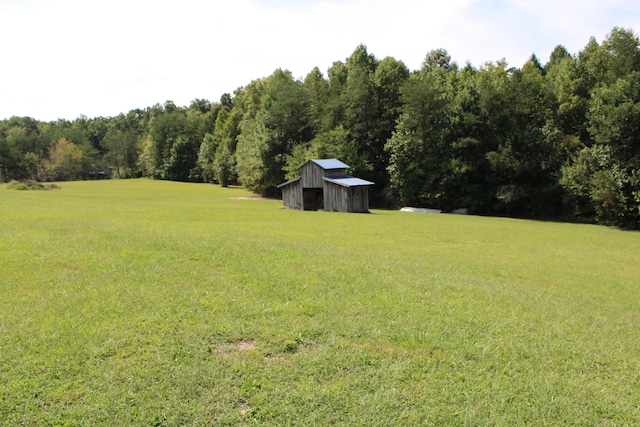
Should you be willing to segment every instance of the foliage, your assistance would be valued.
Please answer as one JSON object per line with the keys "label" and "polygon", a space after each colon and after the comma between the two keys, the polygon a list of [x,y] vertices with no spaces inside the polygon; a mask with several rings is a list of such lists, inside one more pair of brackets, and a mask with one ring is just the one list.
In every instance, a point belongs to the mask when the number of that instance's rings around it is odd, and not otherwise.
{"label": "foliage", "polygon": [[[254,117],[244,117],[242,127],[242,132],[238,140],[237,162],[238,166],[238,177],[241,183],[251,189],[263,195],[271,193],[279,183],[283,181],[286,156],[291,153],[296,145],[308,141],[311,137],[311,129],[307,123],[308,107],[307,97],[300,82],[294,80],[290,72],[281,70],[278,70],[264,81],[263,91],[260,97],[260,105]],[[257,160],[246,156],[252,157],[257,156]]]}
{"label": "foliage", "polygon": [[102,145],[106,152],[104,156],[109,163],[115,167],[116,174],[118,178],[126,178],[138,176],[138,161],[139,157],[138,148],[138,143],[139,139],[135,131],[130,129],[121,130],[116,123],[108,128],[102,141]]}
{"label": "foliage", "polygon": [[217,148],[213,163],[213,170],[217,180],[222,187],[226,187],[235,180],[236,173],[235,172],[236,168],[234,156],[233,155],[227,144],[223,143]]}
{"label": "foliage", "polygon": [[33,180],[29,180],[19,181],[13,180],[6,184],[6,189],[13,190],[45,190],[60,189],[60,187],[54,184],[45,185],[37,181]]}
{"label": "foliage", "polygon": [[47,181],[60,181],[81,179],[85,174],[89,172],[85,154],[82,148],[63,137],[50,148],[48,159],[45,160],[43,165],[42,178]]}
{"label": "foliage", "polygon": [[627,220],[624,216],[634,216],[638,214],[627,207],[636,201],[627,200],[629,196],[624,190],[630,185],[630,178],[625,171],[615,160],[610,147],[595,145],[583,149],[572,162],[564,167],[561,183],[567,190],[566,196],[574,207],[576,216],[580,218],[589,218],[595,215],[596,219],[601,223],[615,225],[623,225]]}
{"label": "foliage", "polygon": [[412,75],[406,82],[402,89],[403,99],[403,112],[398,121],[395,133],[385,147],[390,156],[389,171],[392,185],[398,192],[402,202],[409,205],[430,205],[439,204],[439,199],[442,195],[437,186],[442,177],[445,162],[448,156],[448,143],[451,126],[449,113],[451,102],[450,92],[446,89],[448,68],[426,68]]}

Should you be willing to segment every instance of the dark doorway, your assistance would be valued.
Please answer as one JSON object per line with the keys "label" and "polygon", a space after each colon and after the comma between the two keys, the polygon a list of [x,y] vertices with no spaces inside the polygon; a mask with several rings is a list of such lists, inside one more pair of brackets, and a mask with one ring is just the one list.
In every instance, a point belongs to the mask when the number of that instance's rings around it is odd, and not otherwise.
{"label": "dark doorway", "polygon": [[303,210],[309,210],[316,211],[323,208],[323,190],[319,188],[303,188]]}

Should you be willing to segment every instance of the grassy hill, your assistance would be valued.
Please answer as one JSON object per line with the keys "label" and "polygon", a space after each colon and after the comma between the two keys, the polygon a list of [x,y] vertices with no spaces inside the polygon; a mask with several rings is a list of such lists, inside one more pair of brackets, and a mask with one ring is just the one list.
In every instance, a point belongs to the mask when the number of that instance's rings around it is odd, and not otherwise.
{"label": "grassy hill", "polygon": [[0,425],[380,425],[632,425],[640,423],[640,234],[604,227],[467,216],[418,214],[393,211],[352,214],[284,210],[280,201],[253,199],[243,189],[145,180],[61,183],[57,191],[11,191],[0,185]]}

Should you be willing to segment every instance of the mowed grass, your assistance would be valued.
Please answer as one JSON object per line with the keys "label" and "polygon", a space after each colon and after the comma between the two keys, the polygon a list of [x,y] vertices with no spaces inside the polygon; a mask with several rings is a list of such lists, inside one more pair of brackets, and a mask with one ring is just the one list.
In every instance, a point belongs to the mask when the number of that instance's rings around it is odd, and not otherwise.
{"label": "mowed grass", "polygon": [[582,425],[639,425],[640,417],[640,234],[604,227],[467,216],[421,214],[374,210],[370,215],[284,210],[279,201],[237,199],[251,195],[241,189],[223,189],[217,186],[141,180],[61,183],[57,191],[10,191],[0,186],[0,425],[114,425],[298,425],[449,425],[453,426]]}

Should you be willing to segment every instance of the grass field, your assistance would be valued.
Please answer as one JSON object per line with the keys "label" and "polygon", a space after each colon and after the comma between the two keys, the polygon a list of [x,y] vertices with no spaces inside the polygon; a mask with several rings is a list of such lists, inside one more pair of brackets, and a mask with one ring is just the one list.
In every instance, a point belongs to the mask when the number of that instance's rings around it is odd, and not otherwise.
{"label": "grass field", "polygon": [[241,189],[223,189],[218,186],[142,180],[61,183],[56,191],[12,191],[0,186],[0,425],[64,426],[181,425],[350,425],[373,426],[407,425],[496,426],[539,425],[640,425],[640,233],[595,226],[538,222],[498,218],[377,211],[365,215],[283,210],[279,201],[240,199],[250,195]]}

